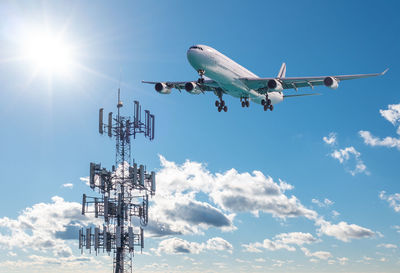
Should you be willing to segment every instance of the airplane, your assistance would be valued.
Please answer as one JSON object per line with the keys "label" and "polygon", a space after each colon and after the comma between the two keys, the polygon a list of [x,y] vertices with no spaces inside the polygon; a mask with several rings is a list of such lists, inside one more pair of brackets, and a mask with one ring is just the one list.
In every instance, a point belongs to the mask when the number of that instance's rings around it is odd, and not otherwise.
{"label": "airplane", "polygon": [[275,78],[261,78],[256,75],[210,46],[204,45],[194,45],[189,48],[187,52],[187,58],[192,67],[196,70],[199,76],[198,81],[166,82],[160,82],[142,81],[142,83],[150,84],[154,84],[155,90],[162,94],[170,94],[172,87],[180,91],[183,89],[192,94],[199,94],[211,91],[215,93],[219,99],[214,103],[219,112],[228,110],[227,106],[222,98],[223,94],[231,95],[240,99],[242,107],[249,107],[251,101],[262,105],[265,111],[274,109],[274,105],[283,101],[285,98],[314,95],[318,95],[317,93],[301,94],[283,94],[283,90],[290,89],[298,90],[299,88],[306,87],[311,87],[313,90],[315,86],[324,85],[332,89],[338,88],[340,81],[378,76],[383,75],[389,70],[387,69],[380,73],[331,76],[303,77],[286,77],[286,65],[284,62]]}

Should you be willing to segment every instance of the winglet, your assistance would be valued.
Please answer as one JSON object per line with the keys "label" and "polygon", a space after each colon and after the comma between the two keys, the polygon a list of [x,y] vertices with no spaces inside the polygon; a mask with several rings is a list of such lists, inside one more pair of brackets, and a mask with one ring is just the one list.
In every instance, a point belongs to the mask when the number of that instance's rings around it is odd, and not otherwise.
{"label": "winglet", "polygon": [[390,69],[388,68],[384,70],[381,74],[382,75],[386,74],[386,72]]}

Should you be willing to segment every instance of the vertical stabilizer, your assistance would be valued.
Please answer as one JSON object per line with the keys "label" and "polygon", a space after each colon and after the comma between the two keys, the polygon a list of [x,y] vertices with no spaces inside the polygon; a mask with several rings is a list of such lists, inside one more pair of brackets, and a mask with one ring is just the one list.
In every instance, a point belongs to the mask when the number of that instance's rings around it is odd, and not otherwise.
{"label": "vertical stabilizer", "polygon": [[277,76],[277,78],[284,78],[286,74],[286,63],[282,63],[280,70]]}

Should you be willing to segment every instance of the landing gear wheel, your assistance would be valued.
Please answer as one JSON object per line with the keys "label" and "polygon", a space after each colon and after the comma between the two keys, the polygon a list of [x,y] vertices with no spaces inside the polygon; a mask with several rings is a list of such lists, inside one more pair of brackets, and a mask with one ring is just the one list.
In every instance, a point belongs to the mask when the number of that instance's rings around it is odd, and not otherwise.
{"label": "landing gear wheel", "polygon": [[273,111],[274,107],[272,104],[269,106],[270,111]]}
{"label": "landing gear wheel", "polygon": [[224,107],[225,105],[225,101],[221,100],[221,104],[220,102],[221,107]]}
{"label": "landing gear wheel", "polygon": [[271,105],[271,103],[272,103],[270,99],[267,99],[266,103],[267,101],[267,105]]}
{"label": "landing gear wheel", "polygon": [[227,106],[224,106],[223,108],[224,112],[227,112],[228,109]]}
{"label": "landing gear wheel", "polygon": [[247,99],[245,103],[247,108],[248,106],[249,108],[249,101]]}
{"label": "landing gear wheel", "polygon": [[221,112],[222,108],[221,106],[218,106],[218,112]]}
{"label": "landing gear wheel", "polygon": [[267,111],[268,110],[268,106],[266,105],[264,105],[264,111]]}
{"label": "landing gear wheel", "polygon": [[218,107],[219,107],[220,103],[218,100],[216,101],[215,102],[215,106]]}
{"label": "landing gear wheel", "polygon": [[266,103],[266,102],[263,98],[261,101],[261,105],[263,105],[263,107]]}
{"label": "landing gear wheel", "polygon": [[245,102],[243,101],[242,100],[241,104],[244,109],[245,106]]}

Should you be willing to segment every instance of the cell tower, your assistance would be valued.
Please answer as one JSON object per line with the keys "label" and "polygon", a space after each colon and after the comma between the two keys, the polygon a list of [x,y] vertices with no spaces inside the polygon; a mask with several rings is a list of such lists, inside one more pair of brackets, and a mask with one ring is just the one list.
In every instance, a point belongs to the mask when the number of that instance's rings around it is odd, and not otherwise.
{"label": "cell tower", "polygon": [[[91,189],[98,192],[100,196],[94,197],[83,194],[82,207],[82,215],[93,213],[96,218],[104,217],[103,227],[88,228],[79,230],[79,247],[82,253],[84,249],[91,251],[93,248],[96,254],[101,251],[113,254],[113,273],[123,273],[132,272],[132,260],[136,246],[144,249],[144,237],[143,228],[148,222],[148,201],[149,195],[154,196],[156,189],[155,172],[146,172],[145,166],[133,162],[131,166],[131,140],[136,138],[136,134],[142,134],[150,140],[154,140],[154,115],[145,109],[145,121],[141,121],[141,108],[138,101],[134,101],[133,121],[130,116],[120,116],[120,110],[123,104],[120,98],[120,90],[118,89],[117,117],[113,117],[112,111],[108,115],[108,124],[103,123],[103,107],[99,111],[99,134],[107,133],[108,137],[114,137],[116,142],[115,164],[110,171],[96,163],[90,163],[90,174],[89,181]],[[135,217],[140,220],[136,227],[132,221]]]}

